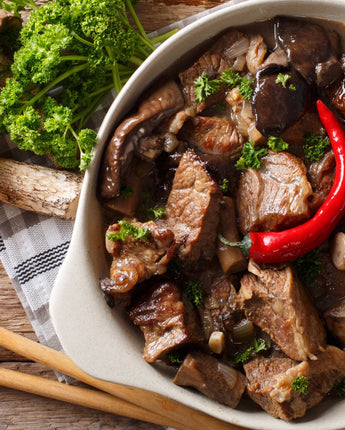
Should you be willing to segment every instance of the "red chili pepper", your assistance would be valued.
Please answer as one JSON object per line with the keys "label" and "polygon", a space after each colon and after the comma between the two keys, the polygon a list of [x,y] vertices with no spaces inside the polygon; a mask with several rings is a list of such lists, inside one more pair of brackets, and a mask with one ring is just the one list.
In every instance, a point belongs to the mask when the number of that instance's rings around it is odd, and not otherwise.
{"label": "red chili pepper", "polygon": [[[345,212],[345,134],[340,124],[335,116],[325,105],[322,101],[318,100],[317,105],[320,119],[328,134],[335,157],[336,165],[334,182],[327,198],[313,217],[305,223],[290,229],[278,232],[252,232],[246,235],[238,245],[247,256],[260,263],[278,263],[288,261],[296,258],[307,253],[322,244],[330,235],[344,214]],[[219,239],[224,243],[223,238]]]}

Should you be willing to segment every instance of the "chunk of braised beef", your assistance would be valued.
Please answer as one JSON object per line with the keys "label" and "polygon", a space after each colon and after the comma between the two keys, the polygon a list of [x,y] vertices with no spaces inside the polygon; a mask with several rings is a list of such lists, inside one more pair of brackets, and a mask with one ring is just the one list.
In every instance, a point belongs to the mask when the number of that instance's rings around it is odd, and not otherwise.
{"label": "chunk of braised beef", "polygon": [[[232,57],[231,52],[231,48],[234,44],[238,44],[242,38],[246,43],[246,48],[249,46],[249,39],[237,30],[232,29],[220,37],[207,51],[203,53],[195,63],[187,69],[179,74],[185,100],[186,107],[192,110],[196,114],[201,112],[208,106],[218,103],[224,99],[226,87],[222,85],[220,90],[208,97],[200,103],[195,101],[195,80],[204,73],[208,75],[210,79],[214,79],[219,78],[220,74],[227,69],[234,66],[237,57]],[[242,53],[245,54],[246,50]]]}
{"label": "chunk of braised beef", "polygon": [[193,150],[188,149],[183,155],[177,168],[165,210],[167,226],[174,234],[175,240],[179,246],[178,251],[179,257],[183,260],[195,261],[200,258],[211,259],[215,252],[215,248],[219,218],[219,201],[222,194],[219,187],[209,174],[204,164]]}
{"label": "chunk of braised beef", "polygon": [[258,169],[249,168],[242,173],[239,181],[236,202],[240,229],[243,234],[253,231],[278,231],[295,226],[309,219],[322,202],[321,197],[314,192],[307,177],[307,169],[301,159],[287,152],[276,152],[269,150],[268,154],[262,158],[262,166]]}
{"label": "chunk of braised beef", "polygon": [[202,323],[206,339],[209,339],[212,332],[217,331],[225,332],[226,331],[231,331],[232,327],[238,318],[239,312],[237,309],[237,294],[235,288],[229,279],[225,277],[221,277],[214,282],[204,296],[204,305],[200,311]]}
{"label": "chunk of braised beef", "polygon": [[125,293],[119,293],[115,292],[116,290],[116,281],[110,278],[101,279],[99,284],[104,295],[105,300],[109,307],[119,307],[124,308],[130,305],[132,294],[132,290]]}
{"label": "chunk of braised beef", "polygon": [[[270,414],[274,417],[288,421],[304,416],[307,410],[318,404],[332,388],[335,383],[343,379],[345,374],[345,352],[333,346],[327,346],[324,352],[320,352],[315,360],[311,360],[299,362],[283,356],[273,356],[269,358],[258,356],[244,365],[244,368],[248,382],[247,387],[247,392],[250,398]],[[293,389],[292,382],[299,377],[305,377],[307,380],[307,389],[305,394]]]}
{"label": "chunk of braised beef", "polygon": [[[256,127],[265,137],[274,136],[278,136],[288,127],[295,123],[305,112],[309,106],[311,101],[311,88],[299,73],[295,69],[272,64],[259,71],[256,76],[256,84],[252,100],[252,104],[256,122]],[[278,78],[279,74],[290,76],[285,85],[280,82]]]}
{"label": "chunk of braised beef", "polygon": [[[100,171],[101,175],[99,180],[100,192],[102,199],[108,199],[113,198],[119,195],[121,184],[121,180],[127,173],[130,168],[132,160],[135,154],[143,155],[144,148],[147,143],[145,138],[150,135],[157,126],[164,120],[183,108],[183,96],[177,84],[173,81],[169,81],[152,92],[140,105],[137,112],[123,121],[117,128],[114,134],[108,143],[105,150]],[[153,154],[151,147],[149,157],[143,156],[152,160],[152,154],[155,156],[161,152],[156,149]]]}
{"label": "chunk of braised beef", "polygon": [[[154,283],[148,290],[143,291],[129,309],[129,317],[135,325],[139,327],[143,333],[145,338],[145,344],[143,355],[146,361],[153,362],[171,350],[182,346],[188,343],[195,343],[203,341],[203,336],[194,310],[182,301],[181,295],[179,289],[174,283],[167,281]],[[186,307],[188,307],[188,316]]]}
{"label": "chunk of braised beef", "polygon": [[233,123],[229,118],[217,116],[203,117],[205,116],[196,116],[186,122],[180,132],[179,137],[187,142],[191,146],[206,154],[222,155],[223,157],[227,157],[239,155],[241,151],[243,143],[242,137],[238,132]]}
{"label": "chunk of braised beef", "polygon": [[[111,282],[107,284],[106,292],[110,294],[125,293],[129,291],[137,284],[152,277],[154,275],[163,274],[167,271],[167,266],[174,253],[174,236],[171,230],[159,226],[152,221],[143,223],[137,222],[132,223],[135,228],[149,229],[149,237],[145,241],[129,235],[124,241],[120,240],[112,241],[107,239],[107,248],[109,253],[111,253],[113,258],[110,269],[110,276]],[[108,229],[107,233],[115,233],[121,230],[120,224],[113,224]]]}
{"label": "chunk of braised beef", "polygon": [[246,384],[246,378],[242,373],[214,357],[200,351],[196,351],[188,354],[178,371],[173,381],[176,385],[192,387],[199,391],[208,397],[222,404],[235,408],[238,404],[245,390]]}
{"label": "chunk of braised beef", "polygon": [[275,30],[276,40],[280,47],[284,49],[292,66],[309,82],[315,82],[320,86],[327,86],[336,80],[341,75],[341,66],[336,56],[333,41],[329,36],[328,32],[321,26],[315,23],[301,19],[285,17],[282,16],[277,18],[275,25]]}
{"label": "chunk of braised beef", "polygon": [[285,354],[292,359],[300,361],[309,359],[314,359],[317,354],[326,347],[326,331],[317,311],[290,265],[273,266],[263,266],[250,260],[248,267],[249,272],[242,277],[239,297],[248,320],[252,322],[266,332]]}

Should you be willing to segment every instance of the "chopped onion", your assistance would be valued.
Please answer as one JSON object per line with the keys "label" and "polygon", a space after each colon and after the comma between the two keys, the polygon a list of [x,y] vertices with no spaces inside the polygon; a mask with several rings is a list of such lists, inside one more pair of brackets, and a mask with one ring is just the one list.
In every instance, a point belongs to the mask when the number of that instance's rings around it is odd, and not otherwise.
{"label": "chopped onion", "polygon": [[228,49],[224,52],[225,57],[227,57],[227,59],[232,59],[240,56],[246,53],[248,49],[249,45],[249,40],[246,38],[242,38],[237,41]]}
{"label": "chopped onion", "polygon": [[249,339],[251,339],[254,335],[254,326],[249,320],[245,319],[243,319],[237,324],[233,326],[231,330],[232,336],[235,341],[243,341]]}

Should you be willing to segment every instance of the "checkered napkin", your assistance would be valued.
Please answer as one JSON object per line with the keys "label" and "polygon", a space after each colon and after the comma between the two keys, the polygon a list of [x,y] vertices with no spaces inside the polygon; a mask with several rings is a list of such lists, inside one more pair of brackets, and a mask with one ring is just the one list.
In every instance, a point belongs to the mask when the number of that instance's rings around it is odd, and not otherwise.
{"label": "checkered napkin", "polygon": [[[31,213],[0,202],[0,258],[15,288],[19,298],[41,343],[57,350],[62,349],[51,321],[49,311],[49,299],[52,287],[62,262],[69,246],[74,223]],[[46,158],[39,157],[17,149],[15,145],[6,137],[0,136],[0,156],[13,158],[20,161],[25,161],[48,166]],[[172,28],[181,28],[213,10],[225,7],[226,3],[217,7],[185,19],[151,34],[155,36]],[[91,119],[89,126],[97,130],[111,102],[110,98],[97,110]],[[238,3],[244,0],[232,0],[231,4]],[[58,375],[60,380],[66,380],[63,375]]]}

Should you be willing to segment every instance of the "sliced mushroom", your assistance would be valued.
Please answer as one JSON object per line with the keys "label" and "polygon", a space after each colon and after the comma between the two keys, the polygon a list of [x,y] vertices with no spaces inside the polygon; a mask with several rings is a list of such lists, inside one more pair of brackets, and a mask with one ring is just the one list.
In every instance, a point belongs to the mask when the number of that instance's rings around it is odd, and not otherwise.
{"label": "sliced mushroom", "polygon": [[173,381],[176,384],[182,386],[189,386],[194,388],[201,392],[210,398],[234,408],[238,405],[246,386],[246,378],[241,372],[223,363],[214,357],[201,352],[194,352],[188,354],[176,375]]}
{"label": "sliced mushroom", "polygon": [[292,66],[309,82],[315,82],[321,86],[325,86],[336,80],[341,74],[341,65],[337,59],[330,39],[326,30],[317,24],[304,20],[286,17],[278,17],[275,26],[275,33],[278,45],[285,51]]}
{"label": "sliced mushroom", "polygon": [[[155,128],[164,120],[183,108],[183,96],[177,84],[173,81],[169,81],[157,89],[145,100],[140,105],[137,113],[124,120],[117,128],[113,136],[108,144],[102,161],[100,183],[100,191],[102,199],[109,199],[118,196],[121,186],[121,178],[129,168],[134,154],[136,153],[143,157],[143,152],[141,148],[141,138],[146,143],[145,137],[149,136]],[[160,154],[156,147],[155,154]],[[162,147],[164,143],[162,139]]]}
{"label": "sliced mushroom", "polygon": [[[272,64],[257,73],[256,82],[252,103],[257,129],[265,136],[277,136],[289,126],[297,122],[298,120],[305,112],[310,104],[310,90],[309,86],[302,76],[292,68],[288,68]],[[289,77],[285,85],[280,82],[278,78],[281,74]]]}

